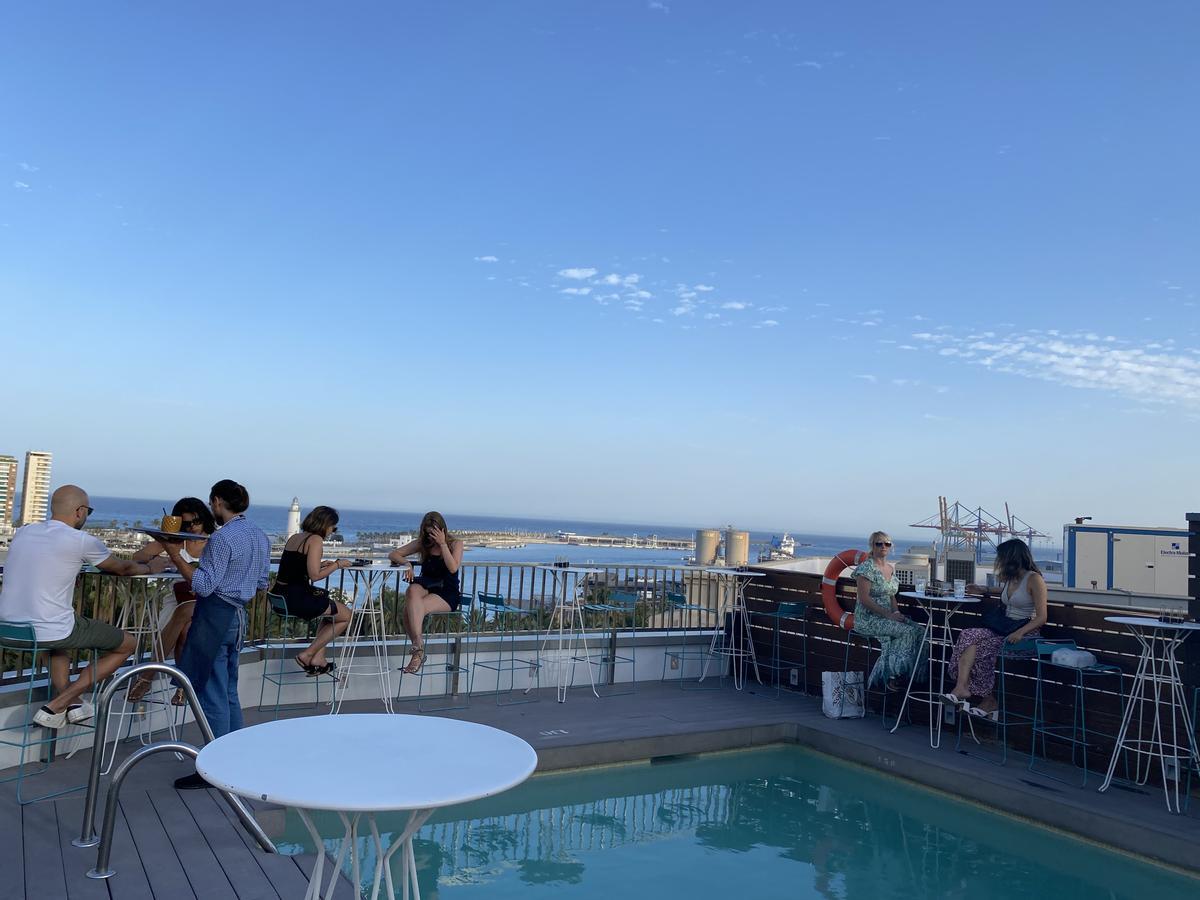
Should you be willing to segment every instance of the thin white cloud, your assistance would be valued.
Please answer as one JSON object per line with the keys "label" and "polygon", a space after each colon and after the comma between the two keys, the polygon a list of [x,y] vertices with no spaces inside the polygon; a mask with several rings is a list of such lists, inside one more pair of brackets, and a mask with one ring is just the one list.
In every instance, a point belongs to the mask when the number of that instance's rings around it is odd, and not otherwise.
{"label": "thin white cloud", "polygon": [[697,284],[693,286],[693,291],[704,292],[711,292],[717,289],[713,286],[705,284]]}
{"label": "thin white cloud", "polygon": [[751,304],[741,301],[728,301],[721,305],[721,309],[734,310],[743,310],[749,308]]}
{"label": "thin white cloud", "polygon": [[603,284],[615,286],[622,286],[631,287],[639,283],[641,276],[636,273],[622,275],[615,273],[611,273],[602,277],[600,280]]}
{"label": "thin white cloud", "polygon": [[823,64],[814,60],[804,60],[797,64],[798,66],[812,68],[818,70],[823,69]]}
{"label": "thin white cloud", "polygon": [[651,1],[646,5],[649,10],[665,14],[669,14],[670,10],[669,6],[659,0],[649,0]]}
{"label": "thin white cloud", "polygon": [[561,293],[576,296],[588,296],[592,291],[592,287],[569,287],[561,289]]}
{"label": "thin white cloud", "polygon": [[484,256],[477,256],[473,258],[475,262],[488,263],[495,263],[499,262],[498,256],[490,255],[486,255]]}
{"label": "thin white cloud", "polygon": [[776,320],[771,319],[761,320],[758,327],[770,328],[777,327],[780,323]]}
{"label": "thin white cloud", "polygon": [[859,374],[854,376],[856,379],[860,379],[866,381],[870,383],[876,383],[878,378],[874,375],[868,374]]}
{"label": "thin white cloud", "polygon": [[557,274],[559,277],[576,280],[585,280],[591,278],[597,274],[596,268],[582,267],[568,268],[559,270]]}
{"label": "thin white cloud", "polygon": [[711,312],[704,315],[704,319],[709,320],[714,320],[720,318],[720,313]]}
{"label": "thin white cloud", "polygon": [[29,184],[22,181],[17,180],[13,182],[13,188],[18,190],[27,191],[31,189]]}
{"label": "thin white cloud", "polygon": [[26,162],[20,162],[16,164],[23,172],[33,173],[39,171],[39,167]]}
{"label": "thin white cloud", "polygon": [[929,349],[936,347],[939,356],[955,359],[993,371],[1072,387],[1099,390],[1147,403],[1166,403],[1200,407],[1200,361],[1152,341],[1135,347],[1089,333],[1065,336],[1058,330],[1031,330],[985,339],[976,336],[922,332],[911,336]]}

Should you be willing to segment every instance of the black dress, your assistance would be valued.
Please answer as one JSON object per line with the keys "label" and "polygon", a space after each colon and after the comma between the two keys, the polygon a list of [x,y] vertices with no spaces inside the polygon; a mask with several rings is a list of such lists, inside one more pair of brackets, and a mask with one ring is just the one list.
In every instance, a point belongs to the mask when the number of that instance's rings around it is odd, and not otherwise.
{"label": "black dress", "polygon": [[327,590],[313,586],[308,575],[307,555],[304,551],[310,536],[303,540],[298,550],[284,550],[281,555],[278,574],[271,592],[285,599],[289,615],[308,620],[324,615],[336,613],[336,607]]}
{"label": "black dress", "polygon": [[438,555],[430,555],[421,562],[421,574],[414,579],[415,583],[423,587],[430,593],[439,596],[450,606],[451,610],[457,610],[461,604],[461,596],[458,573],[449,571],[442,556]]}

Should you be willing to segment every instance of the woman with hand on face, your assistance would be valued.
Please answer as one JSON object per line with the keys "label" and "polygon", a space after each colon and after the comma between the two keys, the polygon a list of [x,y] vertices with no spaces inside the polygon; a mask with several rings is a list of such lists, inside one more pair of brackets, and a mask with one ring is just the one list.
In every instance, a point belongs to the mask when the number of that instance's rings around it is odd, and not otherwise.
{"label": "woman with hand on face", "polygon": [[[413,647],[412,656],[404,671],[410,674],[416,674],[423,664],[425,656],[423,644],[422,626],[425,615],[434,612],[447,612],[458,609],[461,603],[459,575],[464,548],[462,541],[449,537],[445,520],[439,512],[431,511],[422,518],[417,538],[389,554],[389,559],[394,565],[406,564],[407,568],[402,577],[410,584],[406,592],[403,624]],[[421,574],[415,577],[412,563],[406,558],[415,552],[420,556]]]}
{"label": "woman with hand on face", "polygon": [[[946,701],[974,715],[997,720],[999,704],[994,692],[996,660],[1006,644],[1013,645],[1038,635],[1048,617],[1046,584],[1028,546],[1021,539],[1011,539],[998,544],[994,570],[1002,586],[999,596],[1000,606],[987,609],[983,616],[983,627],[963,629],[954,649],[949,668],[949,675],[956,680],[955,688],[943,695]],[[991,588],[968,585],[968,592],[992,599]]]}
{"label": "woman with hand on face", "polygon": [[869,685],[883,680],[887,690],[900,690],[916,665],[923,629],[896,608],[895,599],[899,586],[893,564],[887,561],[893,544],[886,532],[876,531],[869,538],[869,557],[853,571],[857,586],[857,602],[854,615],[854,631],[877,638],[882,646],[881,654],[869,678]]}
{"label": "woman with hand on face", "polygon": [[[185,643],[195,607],[195,597],[185,581],[177,581],[171,594],[165,598],[159,621],[159,639],[154,646],[154,660],[161,662],[170,654],[178,659]],[[173,505],[172,514],[181,518],[181,533],[211,535],[216,531],[216,522],[206,503],[196,497],[184,497]],[[132,555],[133,561],[149,564],[153,570],[162,571],[171,566],[164,545],[158,541],[152,541]],[[154,679],[154,675],[141,675],[131,683],[128,692],[129,702],[139,702],[150,689]],[[189,562],[197,562],[207,541],[198,539],[183,541],[180,554]],[[176,692],[172,702],[176,705],[183,705],[182,690]]]}
{"label": "woman with hand on face", "polygon": [[288,614],[309,621],[322,616],[333,617],[322,624],[309,647],[296,655],[297,664],[310,676],[333,674],[335,666],[326,659],[326,645],[347,629],[351,616],[348,607],[330,597],[327,590],[313,586],[313,582],[322,581],[338,570],[353,565],[350,559],[342,559],[326,562],[322,558],[325,540],[335,532],[339,519],[337,511],[329,506],[317,506],[303,519],[300,532],[288,538],[281,555],[278,574],[270,592],[285,599]]}

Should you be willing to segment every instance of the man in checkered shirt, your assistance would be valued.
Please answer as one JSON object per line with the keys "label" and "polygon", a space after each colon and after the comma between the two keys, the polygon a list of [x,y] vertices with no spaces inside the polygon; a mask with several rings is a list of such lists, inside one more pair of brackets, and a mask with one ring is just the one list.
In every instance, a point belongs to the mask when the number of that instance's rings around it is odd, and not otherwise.
{"label": "man in checkered shirt", "polygon": [[[196,596],[196,609],[178,665],[191,681],[216,738],[243,726],[238,687],[239,656],[246,625],[246,604],[260,591],[268,586],[271,547],[264,531],[243,516],[250,503],[246,488],[227,478],[212,486],[209,504],[220,527],[209,539],[198,562],[193,566],[181,557],[181,543],[166,543],[167,553]],[[210,786],[196,773],[175,780],[178,789],[206,788]]]}

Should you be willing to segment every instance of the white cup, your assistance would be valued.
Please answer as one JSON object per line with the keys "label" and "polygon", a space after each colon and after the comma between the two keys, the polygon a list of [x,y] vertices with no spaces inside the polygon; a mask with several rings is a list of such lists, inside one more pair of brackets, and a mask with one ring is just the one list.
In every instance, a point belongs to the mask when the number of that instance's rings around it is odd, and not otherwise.
{"label": "white cup", "polygon": [[917,578],[914,582],[915,593],[924,596],[926,591],[926,580]]}
{"label": "white cup", "polygon": [[953,583],[954,598],[961,599],[965,597],[966,582],[962,579],[955,579]]}

